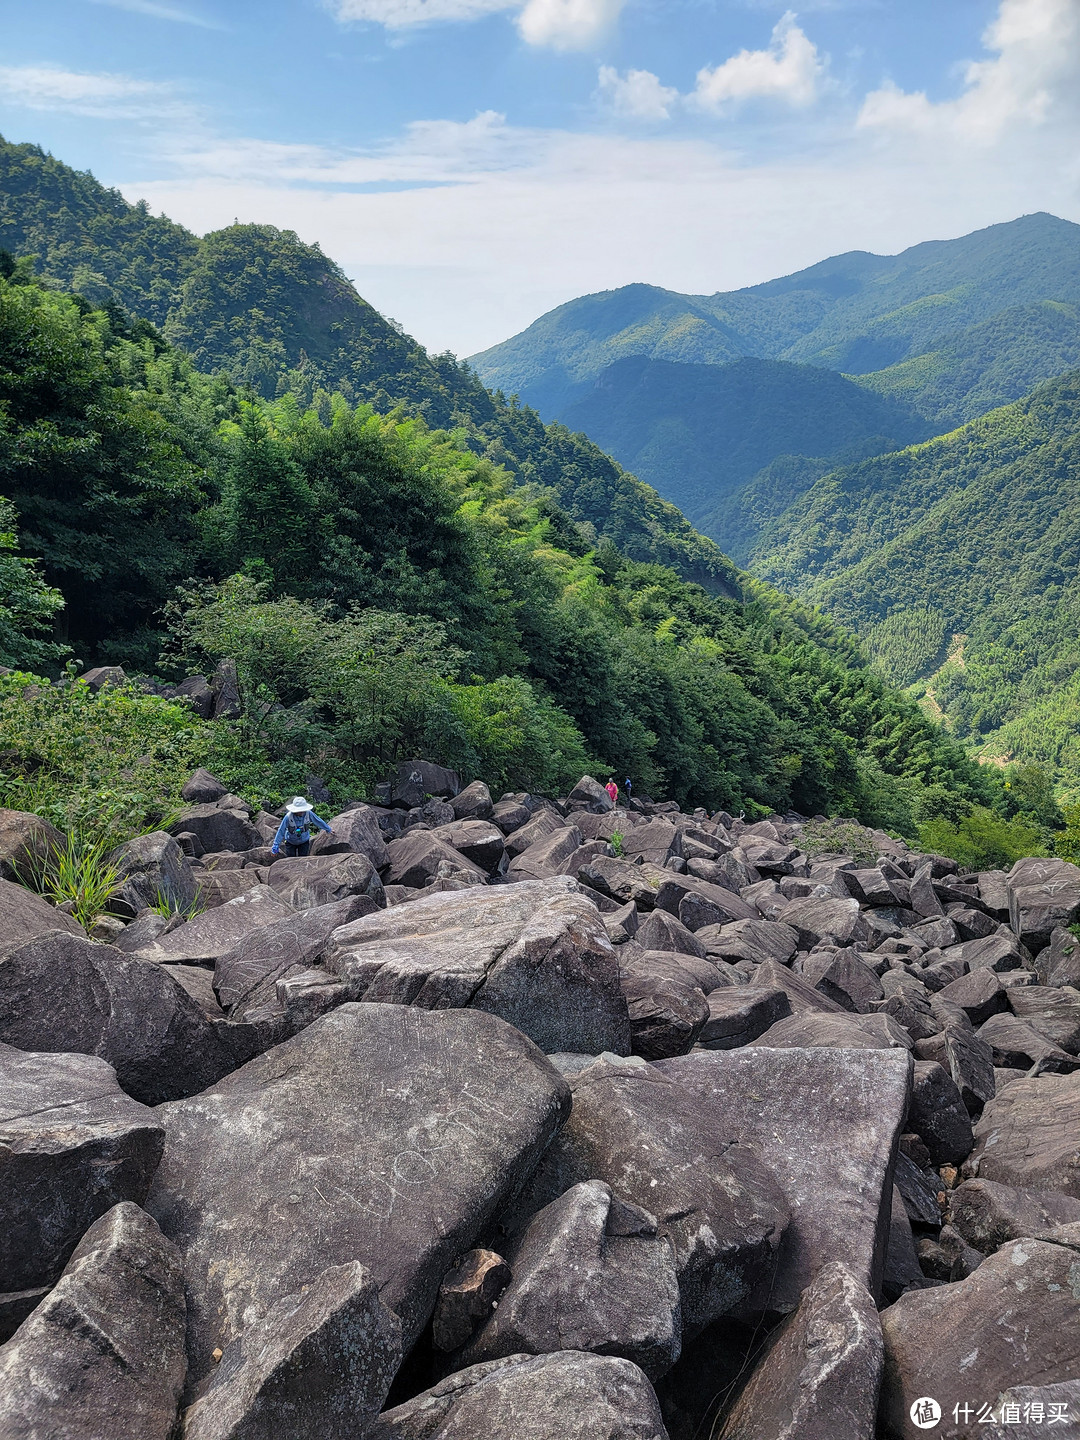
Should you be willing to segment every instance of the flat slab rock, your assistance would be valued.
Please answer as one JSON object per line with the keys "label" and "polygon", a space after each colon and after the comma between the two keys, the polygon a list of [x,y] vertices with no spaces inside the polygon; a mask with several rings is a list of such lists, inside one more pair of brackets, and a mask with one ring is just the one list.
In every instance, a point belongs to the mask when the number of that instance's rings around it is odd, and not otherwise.
{"label": "flat slab rock", "polygon": [[987,1104],[975,1129],[975,1147],[969,1160],[973,1176],[1036,1191],[1052,1191],[1080,1200],[1080,1145],[1076,1142],[1080,1129],[1080,1074],[1043,1076],[1013,1080]]}
{"label": "flat slab rock", "polygon": [[876,1299],[880,1293],[891,1211],[893,1173],[897,1144],[908,1104],[912,1062],[904,1049],[766,1049],[753,1046],[725,1052],[701,1052],[656,1063],[655,1068],[696,1096],[699,1115],[720,1114],[741,1143],[757,1151],[787,1197],[793,1215],[781,1241],[775,1272],[748,1299],[745,1310],[790,1310],[798,1306],[800,1294],[826,1264],[841,1259]]}
{"label": "flat slab rock", "polygon": [[97,1219],[82,1238],[57,1284],[0,1351],[0,1434],[9,1440],[172,1440],[186,1368],[184,1352],[185,1300],[180,1256],[147,1213],[126,1201]]}
{"label": "flat slab rock", "polygon": [[290,905],[269,886],[259,885],[181,925],[137,952],[139,958],[165,965],[178,963],[210,966],[252,931],[295,913]]}
{"label": "flat slab rock", "polygon": [[631,1024],[619,982],[618,959],[596,908],[567,876],[550,879],[431,895],[358,920],[336,931],[327,956],[327,968],[344,982],[350,999],[417,1006],[427,1009],[470,1007],[500,1016],[548,1052],[629,1053]]}
{"label": "flat slab rock", "polygon": [[[881,1314],[886,1356],[881,1415],[887,1436],[906,1439],[911,1435],[910,1408],[918,1397],[934,1396],[943,1412],[940,1428],[933,1432],[951,1440],[968,1440],[985,1432],[972,1401],[993,1403],[1002,1391],[1013,1385],[1047,1385],[1074,1379],[1080,1362],[1080,1272],[1075,1251],[1069,1246],[1021,1239],[1000,1249],[964,1280],[935,1288],[908,1292]],[[954,1419],[954,1406],[970,1405],[970,1412]]]}
{"label": "flat slab rock", "polygon": [[739,1307],[772,1270],[790,1210],[777,1183],[754,1149],[744,1144],[738,1116],[701,1104],[699,1097],[662,1071],[674,1062],[647,1063],[611,1056],[578,1066],[568,1076],[573,1098],[572,1111],[521,1197],[522,1220],[575,1185],[594,1179],[603,1180],[616,1196],[652,1214],[673,1246],[681,1293],[684,1337],[698,1333],[707,1323]]}
{"label": "flat slab rock", "polygon": [[16,1292],[55,1282],[87,1227],[122,1200],[143,1201],[164,1147],[164,1131],[155,1113],[127,1096],[118,1086],[113,1068],[98,1057],[79,1054],[30,1054],[0,1043],[0,1292]]}
{"label": "flat slab rock", "polygon": [[189,1300],[189,1356],[195,1382],[209,1372],[214,1347],[225,1348],[275,1303],[314,1281],[325,1268],[359,1261],[372,1272],[384,1302],[402,1318],[404,1350],[409,1349],[432,1312],[441,1278],[460,1255],[471,1247],[509,1192],[529,1174],[568,1110],[566,1083],[531,1042],[497,1018],[477,1011],[426,1011],[412,1007],[347,1003],[194,1098],[157,1108],[156,1117],[167,1129],[166,1152],[145,1205],[183,1252]]}
{"label": "flat slab rock", "polygon": [[720,1431],[720,1440],[862,1440],[873,1440],[884,1355],[880,1320],[873,1299],[851,1271],[838,1261],[824,1266],[803,1294],[797,1310],[780,1327]]}
{"label": "flat slab rock", "polygon": [[567,1351],[541,1356],[515,1355],[462,1370],[401,1406],[383,1412],[365,1440],[507,1440],[636,1440],[669,1440],[653,1389],[640,1369],[627,1360]]}
{"label": "flat slab rock", "polygon": [[290,1440],[350,1440],[366,1431],[385,1400],[401,1358],[399,1318],[381,1302],[374,1278],[361,1264],[354,1262],[324,1270],[313,1283],[278,1301],[264,1318],[247,1327],[225,1350],[200,1398],[184,1413],[184,1440],[240,1440],[244,1437],[286,1437]]}

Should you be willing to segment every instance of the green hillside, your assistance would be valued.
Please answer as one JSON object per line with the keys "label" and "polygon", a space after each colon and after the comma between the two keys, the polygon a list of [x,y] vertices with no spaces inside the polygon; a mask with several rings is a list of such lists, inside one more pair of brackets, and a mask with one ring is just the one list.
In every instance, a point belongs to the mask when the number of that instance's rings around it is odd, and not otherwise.
{"label": "green hillside", "polygon": [[[572,430],[581,431],[673,501],[698,524],[723,500],[780,455],[853,458],[856,453],[877,453],[927,438],[933,429],[912,410],[889,398],[877,396],[833,371],[775,361],[744,359],[724,365],[692,365],[634,357],[607,367],[586,394],[566,411],[563,419]],[[724,546],[728,538],[705,521],[706,529]]]}
{"label": "green hillside", "polygon": [[899,684],[912,684],[957,735],[991,755],[1046,764],[1072,792],[1080,785],[1076,725],[1080,712],[1080,370],[1038,387],[1032,395],[936,440],[827,474],[765,528],[751,555],[754,568],[860,634],[881,671]]}
{"label": "green hillside", "polygon": [[155,768],[205,763],[256,797],[297,787],[314,765],[341,797],[363,791],[395,759],[425,751],[500,788],[558,789],[587,768],[631,774],[640,787],[690,803],[851,813],[914,835],[919,820],[974,803],[1003,803],[993,778],[866,665],[843,632],[751,580],[744,600],[719,598],[659,565],[631,560],[554,505],[550,491],[527,485],[468,447],[468,436],[321,393],[310,406],[292,390],[273,400],[247,397],[223,377],[206,377],[152,328],[38,284],[8,260],[0,277],[0,492],[14,504],[3,511],[5,562],[27,600],[0,617],[0,664],[44,664],[40,630],[62,595],[67,604],[60,636],[84,663],[112,661],[177,677],[235,660],[245,707],[239,724],[184,729],[184,715],[133,695],[112,710],[118,735],[71,748],[64,688],[38,687],[36,706],[16,722],[18,682],[0,679],[7,728],[0,727],[0,769],[7,803],[40,807],[70,823],[75,802],[115,810],[132,827],[153,819],[138,769],[123,758],[153,748]]}
{"label": "green hillside", "polygon": [[[855,375],[876,372],[936,349],[1007,310],[1053,301],[1080,304],[1080,226],[1038,213],[954,240],[924,243],[892,257],[856,252],[832,258],[793,275],[735,292],[691,297],[639,284],[574,300],[539,318],[528,330],[472,358],[484,383],[519,395],[548,415],[559,415],[609,364],[632,355],[712,365],[745,355],[813,364]],[[1050,338],[1051,354],[1059,342]]]}
{"label": "green hillside", "polygon": [[879,394],[904,403],[942,428],[952,428],[1030,393],[1040,383],[1080,365],[1080,306],[1049,300],[1034,305],[1011,307],[979,325],[946,339],[938,348],[892,367],[859,377],[859,383]]}
{"label": "green hillside", "polygon": [[156,324],[207,373],[221,372],[232,385],[250,386],[265,399],[289,391],[327,416],[333,393],[389,411],[396,404],[436,425],[461,427],[472,449],[506,467],[521,480],[549,489],[552,500],[597,539],[608,539],[630,558],[670,565],[716,594],[734,595],[739,585],[734,569],[715,544],[696,533],[681,514],[585,438],[541,421],[534,411],[487,392],[473,373],[449,355],[432,356],[363,301],[333,262],[290,232],[259,225],[235,225],[202,239],[100,185],[92,176],[71,169],[33,145],[0,141],[0,250],[29,259],[44,284],[77,291],[91,304],[115,306],[114,325],[142,316]]}

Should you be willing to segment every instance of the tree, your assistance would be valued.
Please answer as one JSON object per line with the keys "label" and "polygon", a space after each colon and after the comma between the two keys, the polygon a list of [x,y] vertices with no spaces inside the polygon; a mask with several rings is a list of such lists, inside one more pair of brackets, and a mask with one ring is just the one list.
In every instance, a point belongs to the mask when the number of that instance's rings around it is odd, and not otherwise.
{"label": "tree", "polygon": [[68,647],[44,638],[51,629],[54,618],[64,605],[63,596],[42,579],[36,562],[18,554],[17,515],[12,503],[0,496],[0,663],[18,669],[46,668],[59,662],[70,652]]}
{"label": "tree", "polygon": [[230,451],[220,515],[221,531],[228,568],[250,567],[254,573],[268,570],[272,578],[284,585],[303,580],[314,556],[312,491],[283,440],[275,434],[259,405],[244,402]]}

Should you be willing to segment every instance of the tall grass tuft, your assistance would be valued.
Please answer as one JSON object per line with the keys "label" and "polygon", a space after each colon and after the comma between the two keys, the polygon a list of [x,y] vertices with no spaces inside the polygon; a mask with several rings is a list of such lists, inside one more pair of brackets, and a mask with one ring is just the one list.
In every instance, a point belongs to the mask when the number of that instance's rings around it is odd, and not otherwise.
{"label": "tall grass tuft", "polygon": [[61,844],[54,843],[50,849],[47,859],[19,878],[26,887],[46,896],[57,906],[63,906],[84,928],[89,929],[106,910],[109,902],[120,888],[121,880],[117,868],[107,860],[107,842],[102,839],[92,841],[73,833]]}

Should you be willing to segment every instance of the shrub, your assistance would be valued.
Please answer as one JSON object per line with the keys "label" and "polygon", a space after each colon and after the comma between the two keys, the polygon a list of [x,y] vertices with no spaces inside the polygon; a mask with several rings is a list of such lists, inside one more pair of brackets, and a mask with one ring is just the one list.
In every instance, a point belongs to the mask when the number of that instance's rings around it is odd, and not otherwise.
{"label": "shrub", "polygon": [[1041,833],[1035,826],[1020,818],[1006,820],[985,807],[974,807],[969,815],[956,822],[941,818],[931,820],[920,828],[919,836],[920,844],[925,851],[944,855],[956,860],[967,869],[974,871],[1009,867],[1020,858],[1047,854]]}

